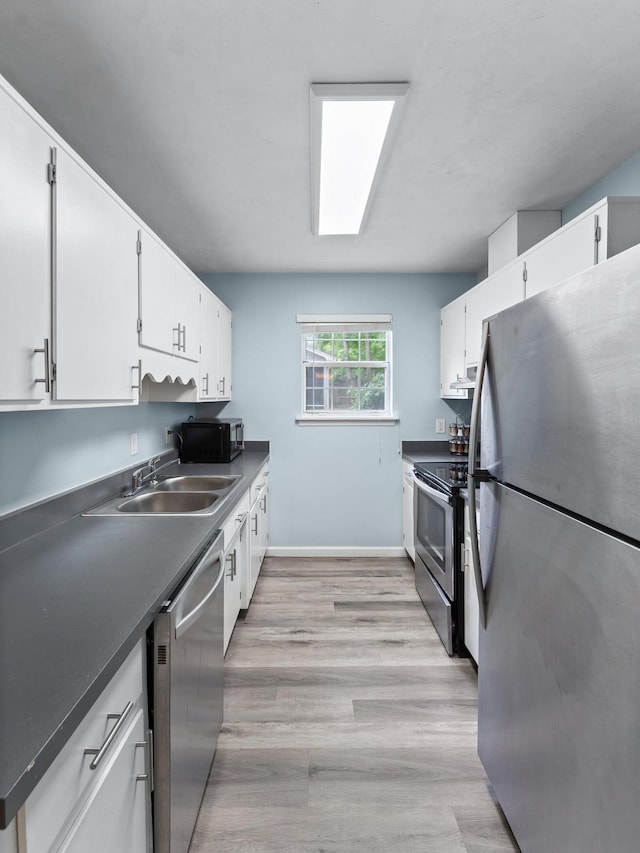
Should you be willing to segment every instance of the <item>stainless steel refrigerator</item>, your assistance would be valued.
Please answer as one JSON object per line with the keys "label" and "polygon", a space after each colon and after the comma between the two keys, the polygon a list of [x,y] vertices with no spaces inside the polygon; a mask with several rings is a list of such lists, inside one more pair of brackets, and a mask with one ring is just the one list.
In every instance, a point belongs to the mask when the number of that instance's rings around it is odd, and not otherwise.
{"label": "stainless steel refrigerator", "polygon": [[635,248],[487,320],[472,419],[472,441],[481,436],[480,462],[470,453],[470,486],[479,486],[480,514],[479,593],[481,608],[478,753],[523,853],[638,853],[640,838],[640,247]]}

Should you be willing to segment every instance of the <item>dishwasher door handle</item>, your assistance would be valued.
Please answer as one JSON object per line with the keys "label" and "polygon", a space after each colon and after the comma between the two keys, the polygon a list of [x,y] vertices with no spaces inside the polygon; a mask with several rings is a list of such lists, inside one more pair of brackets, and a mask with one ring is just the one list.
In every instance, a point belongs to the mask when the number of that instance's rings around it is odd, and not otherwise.
{"label": "dishwasher door handle", "polygon": [[220,566],[219,572],[213,585],[207,593],[195,607],[176,624],[175,629],[175,638],[178,639],[197,621],[207,604],[213,596],[223,581],[225,572],[224,552],[221,549],[217,554],[217,560]]}

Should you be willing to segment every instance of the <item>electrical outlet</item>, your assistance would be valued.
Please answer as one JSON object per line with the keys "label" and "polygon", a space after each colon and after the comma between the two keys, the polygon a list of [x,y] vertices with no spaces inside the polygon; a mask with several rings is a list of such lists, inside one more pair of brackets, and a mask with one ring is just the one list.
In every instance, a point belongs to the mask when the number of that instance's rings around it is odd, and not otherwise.
{"label": "electrical outlet", "polygon": [[166,426],[168,427],[165,427],[165,446],[169,446],[171,443],[171,436],[172,432],[170,427]]}
{"label": "electrical outlet", "polygon": [[446,432],[446,428],[445,419],[443,418],[441,419],[436,419],[436,426],[435,430],[436,434],[443,434]]}
{"label": "electrical outlet", "polygon": [[132,456],[137,455],[138,451],[138,433],[130,433],[130,453]]}

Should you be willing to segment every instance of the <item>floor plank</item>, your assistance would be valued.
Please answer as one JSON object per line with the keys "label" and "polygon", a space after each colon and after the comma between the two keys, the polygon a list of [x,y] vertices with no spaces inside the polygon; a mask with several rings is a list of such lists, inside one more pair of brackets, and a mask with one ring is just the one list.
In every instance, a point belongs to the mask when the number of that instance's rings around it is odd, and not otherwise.
{"label": "floor plank", "polygon": [[225,660],[225,720],[190,850],[194,853],[386,853],[478,853],[518,851],[477,756],[477,677],[469,660],[448,657],[414,589],[412,564],[406,559],[323,559],[267,558],[249,610],[237,623]]}

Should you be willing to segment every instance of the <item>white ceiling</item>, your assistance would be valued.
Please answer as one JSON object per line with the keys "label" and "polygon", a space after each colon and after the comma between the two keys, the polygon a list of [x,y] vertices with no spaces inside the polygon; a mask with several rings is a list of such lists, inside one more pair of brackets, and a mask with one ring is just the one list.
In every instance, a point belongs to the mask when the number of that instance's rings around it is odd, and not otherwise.
{"label": "white ceiling", "polygon": [[[640,110],[638,106],[640,7],[632,0],[384,0],[4,0],[0,6],[0,72],[196,272],[475,271],[486,265],[486,237],[518,208],[559,208],[640,148]],[[309,149],[309,84],[315,82],[406,81],[412,83],[395,144],[381,180],[365,233],[359,237],[313,237],[310,226]]]}

